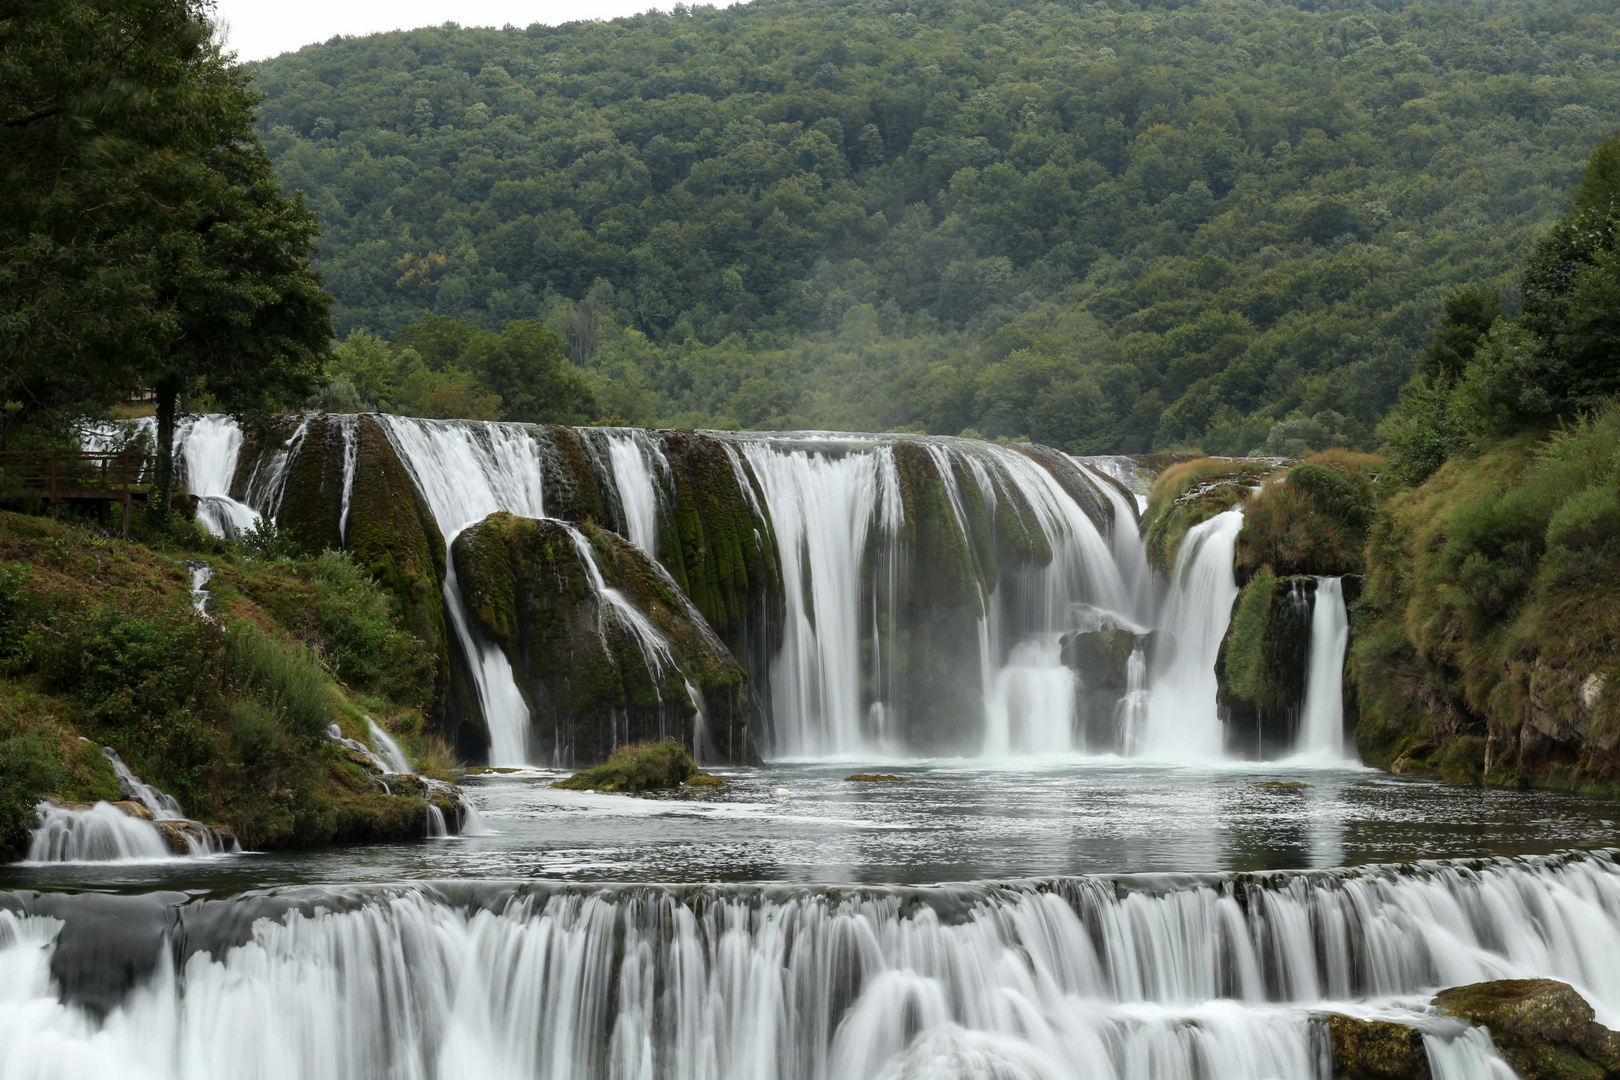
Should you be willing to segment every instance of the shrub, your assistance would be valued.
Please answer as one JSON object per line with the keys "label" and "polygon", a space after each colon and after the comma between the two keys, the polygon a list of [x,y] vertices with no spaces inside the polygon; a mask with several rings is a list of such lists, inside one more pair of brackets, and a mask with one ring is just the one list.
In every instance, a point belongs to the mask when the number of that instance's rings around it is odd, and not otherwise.
{"label": "shrub", "polygon": [[386,591],[355,565],[346,553],[326,550],[313,562],[317,617],[328,663],[340,678],[355,686],[380,692],[399,702],[420,705],[431,695],[435,671],[434,658],[418,639],[397,627],[397,603]]}
{"label": "shrub", "polygon": [[25,852],[31,830],[37,819],[35,805],[41,793],[58,791],[69,779],[68,767],[53,747],[36,733],[28,733],[0,742],[0,859]]}
{"label": "shrub", "polygon": [[1545,547],[1549,514],[1545,492],[1532,486],[1515,487],[1498,496],[1467,502],[1456,510],[1448,522],[1450,536],[1440,559],[1447,576],[1460,587],[1477,615],[1486,619],[1498,617],[1515,605],[1529,586]]}
{"label": "shrub", "polygon": [[233,700],[228,708],[231,726],[243,762],[251,767],[261,764],[271,757],[280,739],[282,728],[278,715],[259,701],[249,698]]}
{"label": "shrub", "polygon": [[673,738],[660,742],[649,742],[620,747],[611,754],[606,764],[581,771],[554,783],[554,787],[576,790],[593,790],[611,792],[634,792],[653,789],[678,787],[705,775],[698,770],[686,748]]}
{"label": "shrub", "polygon": [[31,570],[26,563],[11,563],[0,567],[0,666],[8,665],[20,657],[24,650],[27,630],[31,615],[31,602],[25,588]]}
{"label": "shrub", "polygon": [[326,676],[308,650],[301,646],[284,646],[272,641],[250,626],[239,624],[231,629],[230,655],[233,675],[243,689],[257,693],[261,704],[279,718],[287,730],[306,739],[322,739],[336,714],[336,703]]}
{"label": "shrub", "polygon": [[279,528],[274,521],[268,518],[261,518],[252,527],[239,533],[234,539],[239,550],[249,557],[273,561],[286,561],[296,558],[301,552],[295,537]]}

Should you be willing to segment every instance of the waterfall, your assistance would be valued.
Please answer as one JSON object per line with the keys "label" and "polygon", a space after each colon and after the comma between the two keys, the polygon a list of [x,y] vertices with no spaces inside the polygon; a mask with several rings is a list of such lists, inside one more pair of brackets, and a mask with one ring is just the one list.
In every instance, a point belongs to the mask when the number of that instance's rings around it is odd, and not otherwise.
{"label": "waterfall", "polygon": [[1350,760],[1344,745],[1343,669],[1349,634],[1349,626],[1340,577],[1318,577],[1311,620],[1309,658],[1306,675],[1305,694],[1297,749],[1301,756],[1329,763],[1343,763]]}
{"label": "waterfall", "polygon": [[123,797],[138,803],[151,813],[155,820],[184,820],[179,804],[172,796],[143,781],[133,773],[111,747],[102,747],[102,753],[113,769]]}
{"label": "waterfall", "polygon": [[[1437,1076],[1505,1077],[1488,1042],[1420,1008],[1438,988],[1492,978],[1551,977],[1571,982],[1610,1024],[1620,1008],[1620,870],[1608,854],[1234,876],[1108,877],[897,888],[870,887],[624,886],[473,882],[276,890],[215,900],[169,895],[38,898],[0,893],[0,1074],[333,1077],[651,1077],[807,1080],[947,1075],[1054,1078],[1088,1074],[1122,1080],[1324,1080],[1322,1013],[1405,1018],[1423,1030]],[[123,913],[121,948],[141,957],[139,986],[112,998],[84,966],[51,967],[56,951],[88,949],[106,918]],[[77,1002],[91,995],[109,1012],[99,1021]]]}
{"label": "waterfall", "polygon": [[654,559],[658,558],[658,523],[661,493],[668,476],[668,465],[656,443],[644,433],[633,429],[617,429],[607,433],[608,459],[625,520],[626,539]]}
{"label": "waterfall", "polygon": [[385,772],[395,774],[412,774],[409,758],[389,733],[368,716],[367,719],[373,756],[383,767]]}
{"label": "waterfall", "polygon": [[234,499],[231,494],[243,440],[242,429],[233,417],[222,415],[199,415],[180,419],[175,426],[173,453],[184,488],[198,499],[197,522],[207,531],[218,536],[234,536],[254,527],[260,521],[260,512],[248,503]]}
{"label": "waterfall", "polygon": [[1010,754],[1063,754],[1075,749],[1076,675],[1061,662],[1061,646],[1054,635],[1018,643],[992,677],[992,688],[987,700],[985,755],[993,758]]}
{"label": "waterfall", "polygon": [[1236,539],[1243,522],[1241,510],[1234,508],[1191,528],[1183,539],[1172,572],[1168,597],[1158,623],[1176,637],[1168,659],[1155,660],[1145,735],[1141,748],[1145,755],[1171,760],[1208,761],[1222,756],[1222,729],[1217,713],[1215,664],[1238,591],[1233,570]]}
{"label": "waterfall", "polygon": [[340,425],[343,447],[342,495],[339,522],[339,532],[340,542],[346,545],[347,529],[354,478],[358,461],[359,433],[359,416],[355,414],[339,414],[330,417]]}
{"label": "waterfall", "polygon": [[171,858],[181,851],[188,856],[202,856],[241,850],[227,832],[224,844],[209,827],[185,818],[176,799],[135,775],[111,747],[101,749],[116,776],[122,798],[143,808],[150,817],[148,821],[102,800],[87,807],[44,801],[35,806],[39,821],[32,832],[27,861],[46,863],[124,861],[140,861]]}
{"label": "waterfall", "polygon": [[862,563],[874,516],[887,525],[896,520],[899,497],[892,456],[881,451],[857,452],[842,442],[783,442],[761,440],[746,442],[744,452],[761,485],[776,533],[787,598],[782,650],[772,664],[773,713],[780,719],[776,742],[777,753],[790,757],[850,754],[864,747],[860,644],[863,618],[861,607]]}
{"label": "waterfall", "polygon": [[[502,509],[523,517],[546,517],[541,480],[541,449],[531,428],[516,424],[438,422],[385,415],[377,417],[427,504],[448,548],[461,530]],[[490,738],[489,764],[501,766],[527,765],[530,712],[503,649],[473,632],[461,595],[453,558],[447,558],[443,593],[446,613],[469,664]]]}
{"label": "waterfall", "polygon": [[45,863],[159,860],[172,857],[166,839],[153,824],[132,816],[105,802],[98,802],[84,811],[42,801],[36,808],[40,823],[33,830],[27,855],[27,861]]}

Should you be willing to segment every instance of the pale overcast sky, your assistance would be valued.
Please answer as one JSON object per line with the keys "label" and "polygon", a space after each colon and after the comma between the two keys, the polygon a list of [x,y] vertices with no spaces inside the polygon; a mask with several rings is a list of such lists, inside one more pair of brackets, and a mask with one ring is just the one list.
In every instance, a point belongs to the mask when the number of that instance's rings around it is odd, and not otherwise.
{"label": "pale overcast sky", "polygon": [[[353,35],[440,24],[450,19],[466,26],[526,26],[533,23],[555,24],[582,19],[605,19],[642,12],[654,7],[666,11],[676,0],[217,0],[218,17],[228,25],[228,45],[243,61],[262,59],[340,34]],[[722,7],[727,0],[709,0]]]}

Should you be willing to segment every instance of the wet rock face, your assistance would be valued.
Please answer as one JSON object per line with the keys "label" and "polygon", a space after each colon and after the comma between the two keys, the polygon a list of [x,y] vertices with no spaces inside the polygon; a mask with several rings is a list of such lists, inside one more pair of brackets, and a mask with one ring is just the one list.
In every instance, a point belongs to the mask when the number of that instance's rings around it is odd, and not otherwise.
{"label": "wet rock face", "polygon": [[317,554],[324,549],[341,549],[342,506],[347,452],[345,425],[355,423],[357,418],[318,414],[307,418],[304,435],[288,462],[282,501],[276,515],[278,528],[290,534],[307,554]]}
{"label": "wet rock face", "polygon": [[1620,1074],[1620,1034],[1595,1022],[1593,1007],[1568,984],[1548,979],[1490,981],[1446,990],[1436,997],[1432,1004],[1446,1012],[1486,1027],[1504,1057],[1523,1080],[1603,1080]]}
{"label": "wet rock face", "polygon": [[1225,726],[1228,751],[1247,756],[1270,757],[1293,745],[1304,695],[1316,584],[1315,577],[1277,577],[1261,572],[1241,590],[1217,658],[1217,701]]}
{"label": "wet rock face", "polygon": [[445,707],[444,728],[462,754],[480,752],[487,741],[480,716],[453,713],[452,702],[476,702],[476,693],[444,694],[452,676],[442,596],[446,565],[445,544],[430,511],[410,479],[409,473],[380,425],[370,416],[359,416],[355,433],[356,453],[345,546],[356,564],[375,579],[397,600],[405,627],[439,658],[436,699]]}
{"label": "wet rock face", "polygon": [[1430,1080],[1431,1073],[1422,1037],[1417,1030],[1399,1023],[1353,1019],[1341,1016],[1326,1017],[1331,1039],[1332,1080]]}
{"label": "wet rock face", "polygon": [[[625,540],[591,523],[575,525],[497,513],[464,531],[453,544],[453,557],[469,611],[478,630],[500,645],[512,663],[532,712],[531,749],[535,756],[583,766],[604,761],[615,748],[629,743],[674,738],[728,764],[757,761],[751,737],[743,669],[661,569]],[[701,720],[687,687],[696,688],[705,714]]]}
{"label": "wet rock face", "polygon": [[1062,658],[1066,666],[1077,673],[1087,688],[1094,690],[1111,690],[1123,693],[1127,687],[1129,660],[1136,643],[1136,635],[1129,630],[1115,629],[1065,635],[1062,641]]}

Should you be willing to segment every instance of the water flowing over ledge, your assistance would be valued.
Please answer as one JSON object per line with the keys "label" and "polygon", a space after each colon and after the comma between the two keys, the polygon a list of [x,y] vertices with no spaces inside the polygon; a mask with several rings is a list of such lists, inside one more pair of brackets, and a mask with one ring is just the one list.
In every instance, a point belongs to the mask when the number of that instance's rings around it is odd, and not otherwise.
{"label": "water flowing over ledge", "polygon": [[[1293,874],[1082,878],[910,888],[555,886],[453,883],[337,889],[291,888],[221,900],[0,893],[0,966],[16,975],[0,995],[0,1075],[33,1069],[112,1075],[138,1068],[155,1075],[404,1076],[845,1078],[903,1075],[1070,1076],[1078,1069],[1116,1078],[1325,1079],[1320,1013],[1407,1010],[1439,986],[1539,974],[1572,982],[1610,1021],[1620,1008],[1620,870],[1610,853]],[[1430,1057],[1492,1056],[1454,1031]]]}
{"label": "water flowing over ledge", "polygon": [[[339,546],[354,537],[356,508],[376,507],[355,489],[372,482],[363,448],[371,430],[396,458],[445,546],[494,512],[598,525],[624,536],[662,566],[748,672],[749,744],[774,759],[926,755],[1130,754],[1165,760],[1212,761],[1234,748],[1216,703],[1214,666],[1235,595],[1232,547],[1243,520],[1236,509],[1191,530],[1168,582],[1150,573],[1137,527],[1139,468],[1127,459],[1076,459],[1042,447],[930,436],[645,431],[324,414],[280,419],[271,435],[245,437],[226,417],[189,418],[175,436],[184,479],[199,497],[225,500]],[[492,640],[472,619],[454,560],[446,560],[435,580],[454,671],[450,694],[460,747],[498,765],[573,764],[564,743],[534,738],[536,688],[526,685],[507,644]],[[1158,629],[1163,649],[1139,648],[1132,675],[1103,687],[1068,661],[1063,646],[1074,634],[1128,632],[1142,636]],[[1351,763],[1331,751],[1329,680],[1320,677],[1309,715],[1316,726],[1283,748],[1327,765]],[[696,728],[700,705],[684,710],[694,752],[716,752]],[[660,669],[660,642],[634,636],[646,668]],[[203,523],[223,533],[246,525],[211,511]],[[605,590],[598,606],[618,608]]]}

